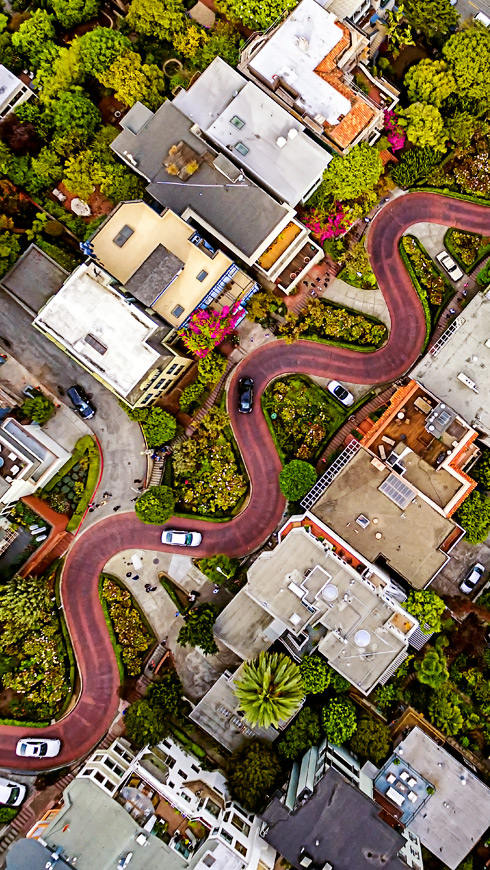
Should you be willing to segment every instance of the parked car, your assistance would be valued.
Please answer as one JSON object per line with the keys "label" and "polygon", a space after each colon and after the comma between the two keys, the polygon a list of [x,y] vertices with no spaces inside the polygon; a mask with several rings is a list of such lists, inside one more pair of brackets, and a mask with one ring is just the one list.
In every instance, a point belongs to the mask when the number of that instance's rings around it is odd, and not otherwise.
{"label": "parked car", "polygon": [[341,385],[338,381],[332,380],[327,386],[327,390],[340,402],[347,407],[351,406],[354,402],[354,397],[346,388]]}
{"label": "parked car", "polygon": [[26,795],[27,790],[25,785],[17,783],[5,778],[0,777],[0,804],[6,805],[12,807],[19,806],[23,801]]}
{"label": "parked car", "polygon": [[174,530],[163,530],[161,538],[162,543],[179,546],[189,546],[194,547],[199,545],[202,540],[202,535],[198,532],[190,532]]}
{"label": "parked car", "polygon": [[239,378],[238,387],[238,411],[241,413],[251,413],[253,409],[253,396],[254,382],[252,378],[248,377]]}
{"label": "parked car", "polygon": [[83,387],[79,385],[72,385],[67,391],[67,395],[71,401],[75,409],[83,419],[87,420],[92,418],[96,414],[96,409],[91,402]]}
{"label": "parked car", "polygon": [[60,739],[50,738],[44,738],[27,737],[19,740],[16,747],[16,755],[27,757],[41,758],[48,757],[48,758],[57,756],[60,753],[61,743]]}
{"label": "parked car", "polygon": [[436,257],[436,259],[448,273],[450,277],[453,281],[459,281],[463,276],[463,272],[445,250],[442,250]]}
{"label": "parked car", "polygon": [[486,28],[490,27],[490,18],[484,13],[480,11],[473,16],[473,20],[479,22],[485,26]]}
{"label": "parked car", "polygon": [[485,571],[485,567],[480,563],[476,563],[470,570],[459,586],[460,591],[466,594],[470,594],[478,583]]}

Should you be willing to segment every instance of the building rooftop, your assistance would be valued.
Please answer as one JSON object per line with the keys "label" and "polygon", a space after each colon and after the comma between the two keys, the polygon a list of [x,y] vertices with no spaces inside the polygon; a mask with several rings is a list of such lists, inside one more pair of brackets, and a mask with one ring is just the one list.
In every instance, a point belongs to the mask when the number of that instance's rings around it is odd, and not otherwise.
{"label": "building rooftop", "polygon": [[372,121],[376,113],[360,93],[354,93],[344,80],[340,60],[345,52],[350,49],[354,40],[360,43],[364,40],[361,35],[351,31],[332,14],[314,0],[302,0],[282,25],[278,27],[261,49],[254,54],[248,64],[251,71],[274,91],[279,87],[285,87],[297,112],[307,115],[317,124],[320,132],[324,132],[343,149],[353,142],[361,131]]}
{"label": "building rooftop", "polygon": [[[218,616],[214,625],[214,634],[234,652],[243,659],[255,659],[259,654],[277,635],[274,631],[268,631],[275,621],[273,616],[258,603],[247,594],[246,590],[242,589],[235,595],[227,606]],[[282,622],[279,627],[279,634],[283,634],[284,628]]]}
{"label": "building rooftop", "polygon": [[[9,848],[6,855],[6,870],[45,870],[49,866],[48,862],[53,860],[52,855],[52,849],[50,849],[35,839],[20,839],[13,842]],[[66,863],[62,858],[58,858],[55,865],[56,870],[72,870],[72,866]]]}
{"label": "building rooftop", "polygon": [[43,838],[52,850],[60,846],[64,854],[77,859],[76,867],[80,870],[112,870],[131,852],[131,870],[184,870],[188,866],[186,860],[157,837],[144,832],[126,810],[90,780],[76,777],[64,790],[64,807],[45,831]]}
{"label": "building rooftop", "polygon": [[477,293],[464,310],[464,314],[459,316],[437,343],[435,353],[431,352],[426,354],[412,371],[413,377],[450,406],[481,433],[486,444],[490,446],[490,383],[487,375],[490,365],[490,294]]}
{"label": "building rooftop", "polygon": [[254,284],[244,272],[238,271],[230,258],[201,239],[191,226],[168,209],[161,214],[142,201],[120,203],[90,240],[89,249],[100,263],[137,299],[154,310],[173,326],[180,326],[198,305],[220,282],[228,271],[235,271],[234,280]]}
{"label": "building rooftop", "polygon": [[[306,652],[311,632],[304,630],[311,625],[315,649],[327,658],[329,664],[363,692],[369,693],[387,670],[407,648],[407,639],[417,626],[417,621],[402,609],[386,591],[387,581],[370,571],[370,579],[362,577],[359,572],[336,555],[303,528],[293,528],[274,550],[261,554],[248,571],[248,584],[242,591],[263,607],[276,621],[262,633],[262,645],[268,638],[270,644],[276,636],[287,631],[297,638],[298,651]],[[220,615],[221,622],[226,627],[228,607]],[[247,625],[246,636],[252,638],[253,632]]]}
{"label": "building rooftop", "polygon": [[405,827],[409,825],[414,817],[429,799],[433,784],[412,767],[405,759],[395,753],[374,777],[374,788],[376,792],[376,800],[384,807],[388,806],[391,814]]}
{"label": "building rooftop", "polygon": [[397,755],[434,786],[434,792],[410,824],[410,829],[419,836],[422,844],[440,859],[451,870],[455,870],[486,831],[490,814],[490,789],[469,770],[416,726],[397,747]]}
{"label": "building rooftop", "polygon": [[34,324],[61,342],[82,364],[94,370],[121,395],[128,396],[141,381],[149,370],[156,367],[164,356],[169,355],[162,346],[162,352],[149,344],[149,340],[155,337],[159,325],[147,315],[126,301],[122,295],[110,285],[111,277],[93,264],[81,266],[75,270],[55,296],[51,299],[34,320]]}
{"label": "building rooftop", "polygon": [[240,668],[233,674],[223,673],[191,712],[190,718],[204,730],[232,753],[251,739],[256,738],[271,742],[278,736],[278,731],[271,727],[267,729],[256,727],[252,730],[244,720],[242,713],[238,714],[239,704],[234,692],[235,683],[240,677]]}
{"label": "building rooftop", "polygon": [[323,870],[328,863],[336,870],[406,870],[406,865],[396,855],[405,843],[403,837],[379,818],[379,807],[357,788],[349,783],[334,768],[329,768],[316,786],[312,795],[291,813],[276,796],[261,817],[268,827],[262,836],[271,845],[297,870],[308,867],[312,870]]}
{"label": "building rooftop", "polygon": [[58,291],[66,279],[69,273],[34,244],[31,244],[11,268],[1,279],[1,284],[17,299],[35,313],[39,311],[52,295]]}
{"label": "building rooftop", "polygon": [[292,206],[301,201],[318,182],[331,159],[331,155],[320,145],[304,133],[304,127],[274,100],[221,59],[217,57],[188,90],[182,90],[173,101],[177,108],[199,125],[209,139],[220,147],[274,193]]}
{"label": "building rooftop", "polygon": [[8,69],[3,65],[0,64],[0,101],[2,105],[8,101],[12,94],[16,91],[18,87],[22,85],[22,81]]}
{"label": "building rooftop", "polygon": [[[310,511],[371,562],[391,569],[417,589],[423,589],[449,559],[444,549],[455,542],[454,536],[459,528],[454,521],[445,517],[418,494],[416,490],[367,451],[361,447],[336,476]],[[356,520],[363,515],[369,522],[361,525]]]}
{"label": "building rooftop", "polygon": [[403,480],[412,485],[427,499],[447,516],[451,515],[477,484],[462,470],[479,455],[479,449],[473,443],[478,434],[449,406],[413,380],[393,394],[388,408],[362,439],[362,444],[367,447],[387,465],[403,476]]}
{"label": "building rooftop", "polygon": [[[137,104],[127,113],[122,122],[123,130],[110,145],[114,151],[149,182],[147,190],[155,200],[185,218],[191,214],[202,227],[207,228],[234,250],[253,262],[257,251],[262,252],[270,239],[292,216],[291,210],[283,206],[245,177],[236,168],[224,155],[218,155],[205,142],[192,132],[193,122],[177,109],[171,101],[167,101],[141,125],[141,104]],[[195,154],[199,167],[192,175],[188,183],[180,181],[168,172],[163,164],[171,148],[181,142],[187,144]],[[133,124],[135,114],[138,122]]]}

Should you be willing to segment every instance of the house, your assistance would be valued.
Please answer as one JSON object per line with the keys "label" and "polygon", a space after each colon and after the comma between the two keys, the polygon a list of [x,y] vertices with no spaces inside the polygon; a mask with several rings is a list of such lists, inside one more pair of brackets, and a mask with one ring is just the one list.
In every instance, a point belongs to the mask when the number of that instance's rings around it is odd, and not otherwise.
{"label": "house", "polygon": [[463,313],[454,320],[431,349],[417,364],[411,373],[421,385],[430,390],[451,407],[477,430],[483,443],[490,447],[490,386],[487,375],[490,364],[490,292],[476,294],[465,308]]}
{"label": "house", "polygon": [[[334,14],[314,0],[302,0],[286,20],[249,40],[242,51],[239,69],[281,105],[308,130],[335,153],[344,154],[361,141],[373,144],[379,136],[384,124],[383,110],[392,108],[398,101],[398,91],[386,82],[374,78],[363,63],[369,56],[369,38],[356,26],[338,20]],[[368,95],[356,85],[356,77],[362,79]]]}
{"label": "house", "polygon": [[455,870],[487,831],[490,814],[490,789],[483,783],[463,764],[419,728],[415,726],[397,747],[395,753],[377,773],[374,779],[374,797],[397,824],[420,838],[421,843],[451,870]]}
{"label": "house", "polygon": [[174,105],[200,128],[204,137],[220,149],[279,200],[293,206],[306,202],[322,181],[324,171],[332,158],[329,152],[304,132],[304,126],[297,121],[271,97],[231,67],[218,56],[187,90],[182,89],[174,99]]}
{"label": "house", "polygon": [[114,277],[92,263],[81,265],[69,276],[59,291],[41,309],[32,324],[75,360],[130,407],[145,407],[153,404],[155,399],[171,390],[180,376],[193,362],[189,359],[179,355],[167,341],[170,330],[136,305],[123,289],[115,286]]}
{"label": "house", "polygon": [[213,247],[202,236],[180,217],[168,209],[160,214],[143,201],[121,202],[85,245],[85,250],[125,288],[147,310],[152,309],[174,328],[181,327],[196,308],[213,304],[213,308],[220,310],[239,301],[244,303],[260,286],[220,250]]}
{"label": "house", "polygon": [[397,592],[385,575],[357,559],[352,553],[347,556],[338,539],[324,537],[324,530],[304,525],[295,516],[279,533],[280,543],[273,549],[262,552],[249,568],[247,584],[218,616],[214,629],[217,637],[244,659],[254,658],[279,638],[296,661],[315,651],[325,657],[329,664],[364,694],[369,694],[380,682],[384,682],[406,657],[410,638],[418,628],[418,621],[401,606],[392,594]]}
{"label": "house", "polygon": [[402,835],[383,821],[377,804],[332,767],[325,767],[324,756],[326,741],[319,747],[314,747],[306,753],[300,763],[295,761],[287,786],[280,795],[275,797],[263,813],[261,835],[296,870],[324,870],[329,867],[335,870],[369,870],[381,866],[387,870],[406,870],[407,865],[400,855],[407,843]]}
{"label": "house", "polygon": [[[31,495],[38,489],[46,485],[68,460],[70,454],[36,424],[22,424],[12,417],[7,416],[0,425],[0,510],[26,496]],[[6,549],[6,538],[1,536],[3,540],[0,549]]]}
{"label": "house", "polygon": [[286,292],[298,284],[311,266],[322,258],[323,252],[311,239],[307,230],[296,218],[294,208],[279,202],[251,181],[226,155],[215,150],[199,135],[200,129],[170,101],[165,101],[154,114],[141,103],[136,103],[121,121],[122,131],[110,145],[123,161],[148,182],[147,191],[156,202],[180,216],[199,234],[204,234],[214,248],[222,244],[249,267],[255,266],[259,274]]}
{"label": "house", "polygon": [[301,502],[303,508],[322,521],[372,563],[384,570],[394,579],[398,576],[418,590],[425,588],[449,560],[449,553],[465,532],[453,519],[453,514],[477,484],[468,473],[480,454],[475,442],[478,433],[453,409],[415,381],[411,381],[393,395],[388,408],[372,426],[360,443],[353,439]]}
{"label": "house", "polygon": [[[129,830],[125,815],[133,829],[133,842],[146,848],[148,842],[160,843],[162,848],[156,856],[165,870],[203,870],[212,866],[216,870],[272,870],[277,853],[259,837],[260,819],[230,800],[226,779],[220,771],[204,769],[199,761],[169,737],[151,750],[148,746],[136,754],[124,738],[117,738],[108,749],[98,749],[87,762],[64,795],[65,807],[74,804],[72,788],[76,782],[82,785],[82,796],[87,787],[94,796],[93,805],[105,816],[106,822],[116,819],[122,836],[113,845],[113,861],[123,861],[125,853],[133,850],[133,859],[138,858],[141,850],[132,848],[130,841],[124,841],[122,831]],[[86,867],[93,848],[87,844],[84,855],[79,855],[83,847],[77,833],[66,839],[67,811],[52,809],[27,834],[28,839],[35,838],[55,849],[70,863],[76,855],[77,866]],[[100,870],[117,865],[105,864],[99,860],[92,866]],[[77,825],[84,831],[88,818],[77,819]],[[81,802],[79,813],[87,813],[87,807]]]}
{"label": "house", "polygon": [[24,102],[34,96],[34,94],[31,88],[4,66],[0,64],[0,118],[4,118],[10,113],[15,112],[15,109]]}

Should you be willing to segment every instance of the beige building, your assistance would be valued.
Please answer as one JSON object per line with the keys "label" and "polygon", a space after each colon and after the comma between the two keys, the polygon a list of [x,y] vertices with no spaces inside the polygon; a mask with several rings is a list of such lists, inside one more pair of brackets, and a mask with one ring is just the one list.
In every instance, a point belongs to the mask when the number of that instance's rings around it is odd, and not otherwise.
{"label": "beige building", "polygon": [[146,307],[152,309],[173,327],[180,327],[203,301],[219,310],[225,305],[232,305],[238,301],[245,301],[259,286],[225,254],[208,243],[187,223],[168,208],[161,214],[142,201],[120,203],[91,239],[89,249],[92,256],[124,286],[125,290]]}
{"label": "beige building", "polygon": [[2,423],[0,429],[0,509],[17,501],[23,497],[31,495],[39,488],[45,486],[67,461],[70,454],[40,428],[36,424],[23,425],[12,417],[7,417]]}
{"label": "beige building", "polygon": [[293,518],[279,534],[280,542],[273,550],[263,552],[248,570],[248,583],[219,615],[215,624],[215,635],[238,655],[245,659],[253,658],[279,638],[297,660],[313,652],[322,654],[332,667],[363,693],[368,694],[396,668],[406,656],[409,639],[419,626],[417,620],[403,609],[393,596],[394,588],[388,578],[340,547],[340,541],[310,522],[302,524],[301,518]]}
{"label": "beige building", "polygon": [[168,330],[126,298],[121,290],[114,286],[114,278],[91,262],[80,266],[71,274],[58,292],[43,306],[32,324],[67,353],[109,389],[131,407],[151,406],[159,395],[169,392],[185,370],[192,364],[191,360],[178,354],[166,341]]}
{"label": "beige building", "polygon": [[20,79],[4,66],[0,64],[0,118],[4,118],[10,113],[14,112],[19,105],[29,99],[35,96],[32,90]]}

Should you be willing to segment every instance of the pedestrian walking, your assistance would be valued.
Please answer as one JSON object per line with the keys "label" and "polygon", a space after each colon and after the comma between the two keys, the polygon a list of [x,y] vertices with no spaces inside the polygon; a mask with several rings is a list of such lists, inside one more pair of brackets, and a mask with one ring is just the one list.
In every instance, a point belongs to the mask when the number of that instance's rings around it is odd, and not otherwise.
{"label": "pedestrian walking", "polygon": [[113,507],[113,511],[116,512],[121,508],[121,505],[120,505]]}
{"label": "pedestrian walking", "polygon": [[219,593],[219,587],[216,586],[213,590],[213,593],[212,594],[214,595]]}
{"label": "pedestrian walking", "polygon": [[143,481],[140,479],[134,479],[134,481],[132,482],[136,483],[140,483]]}
{"label": "pedestrian walking", "polygon": [[130,500],[132,502],[136,502],[138,498],[138,496],[135,497]]}

